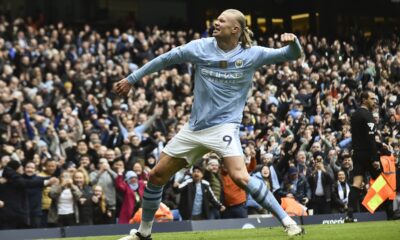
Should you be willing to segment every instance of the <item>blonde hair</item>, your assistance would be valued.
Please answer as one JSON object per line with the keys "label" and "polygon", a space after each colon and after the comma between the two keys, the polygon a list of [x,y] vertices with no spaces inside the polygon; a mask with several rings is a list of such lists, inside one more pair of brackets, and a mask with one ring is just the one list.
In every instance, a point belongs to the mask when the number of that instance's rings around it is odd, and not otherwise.
{"label": "blonde hair", "polygon": [[76,174],[79,173],[81,173],[83,176],[84,180],[84,184],[87,185],[88,185],[90,181],[89,180],[89,175],[87,171],[82,167],[80,168],[78,168],[73,175],[73,179],[74,179]]}
{"label": "blonde hair", "polygon": [[253,33],[246,25],[246,20],[244,15],[241,11],[234,9],[229,9],[224,11],[225,12],[230,13],[233,15],[240,25],[241,29],[241,34],[239,40],[243,48],[250,48],[252,45],[252,38],[254,34]]}
{"label": "blonde hair", "polygon": [[105,199],[105,194],[103,188],[99,185],[93,185],[92,190],[94,193],[95,188],[99,187],[102,191],[102,194],[100,199],[99,200],[99,205],[102,213],[106,213],[107,209],[107,205]]}

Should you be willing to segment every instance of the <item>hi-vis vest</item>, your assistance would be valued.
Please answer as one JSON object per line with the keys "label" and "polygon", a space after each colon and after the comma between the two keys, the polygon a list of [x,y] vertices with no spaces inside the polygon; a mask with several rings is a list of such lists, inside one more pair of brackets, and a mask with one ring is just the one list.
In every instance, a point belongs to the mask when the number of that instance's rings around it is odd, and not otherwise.
{"label": "hi-vis vest", "polygon": [[307,211],[306,213],[307,208],[301,204],[297,202],[294,198],[284,197],[282,198],[281,199],[281,205],[284,210],[288,213],[289,216],[307,216]]}
{"label": "hi-vis vest", "polygon": [[394,200],[396,196],[396,187],[397,189],[396,182],[396,174],[395,157],[392,155],[388,156],[381,156],[380,160],[383,167],[383,176],[387,182],[387,183],[391,188],[393,190],[390,196],[389,195],[389,200]]}
{"label": "hi-vis vest", "polygon": [[381,159],[381,164],[383,168],[383,171],[378,178],[374,182],[371,178],[370,186],[371,186],[366,195],[362,203],[368,210],[368,211],[372,213],[387,199],[394,200],[396,196],[396,176],[395,159],[393,155],[389,156],[381,156],[380,161]]}
{"label": "hi-vis vest", "polygon": [[[166,222],[173,221],[173,215],[169,208],[163,203],[161,201],[159,209],[156,212],[154,217],[154,221],[157,222]],[[139,208],[138,210],[131,219],[130,218],[129,224],[140,223],[142,218],[142,208]]]}

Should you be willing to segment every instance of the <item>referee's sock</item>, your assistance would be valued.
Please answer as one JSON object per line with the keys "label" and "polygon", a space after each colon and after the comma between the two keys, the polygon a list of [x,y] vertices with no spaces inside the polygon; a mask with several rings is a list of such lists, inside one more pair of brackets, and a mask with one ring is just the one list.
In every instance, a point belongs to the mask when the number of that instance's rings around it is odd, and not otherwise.
{"label": "referee's sock", "polygon": [[151,233],[154,217],[155,213],[158,209],[159,208],[162,196],[163,188],[162,186],[158,186],[151,184],[153,183],[148,182],[147,186],[144,191],[142,206],[143,210],[142,215],[142,220],[139,227],[138,232],[143,236],[149,236]]}
{"label": "referee's sock", "polygon": [[279,220],[285,227],[292,224],[296,224],[296,222],[290,218],[280,205],[273,195],[268,189],[265,183],[256,177],[252,176],[249,181],[246,187],[247,192],[249,192],[253,198],[255,200],[262,206],[266,209],[272,212]]}
{"label": "referee's sock", "polygon": [[352,186],[350,187],[350,191],[348,199],[348,209],[347,216],[352,219],[354,218],[353,213],[355,212],[359,212],[359,204],[361,192],[361,189],[360,189],[356,187]]}

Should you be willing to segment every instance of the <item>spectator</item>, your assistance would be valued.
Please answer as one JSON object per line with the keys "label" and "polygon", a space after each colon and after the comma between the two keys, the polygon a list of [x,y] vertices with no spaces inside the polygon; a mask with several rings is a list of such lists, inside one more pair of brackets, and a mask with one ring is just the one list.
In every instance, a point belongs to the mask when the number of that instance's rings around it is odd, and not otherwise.
{"label": "spectator", "polygon": [[[48,186],[42,189],[42,216],[41,227],[47,227],[48,225],[48,215],[52,200],[49,196],[49,193],[51,188],[52,187]],[[46,160],[44,164],[43,171],[38,174],[38,176],[43,177],[56,177],[59,170],[56,162],[55,159],[50,158]]]}
{"label": "spectator", "polygon": [[117,158],[117,160],[116,158],[112,164],[112,170],[117,173],[120,172],[125,172],[125,168],[123,159],[119,158]]}
{"label": "spectator", "polygon": [[305,177],[309,177],[308,176],[310,172],[309,166],[307,166],[306,152],[304,151],[298,151],[296,157],[296,162],[299,173],[300,174]]}
{"label": "spectator", "polygon": [[110,166],[107,159],[103,158],[102,157],[99,161],[98,168],[99,170],[94,171],[90,173],[90,181],[92,185],[97,185],[101,186],[104,192],[106,199],[107,206],[108,210],[112,212],[113,215],[111,224],[115,221],[116,199],[116,190],[114,184],[114,182],[117,176],[117,173],[110,169]]}
{"label": "spectator", "polygon": [[348,153],[346,152],[342,154],[342,159],[341,170],[345,172],[346,176],[346,179],[349,179],[352,168],[352,162],[351,155]]}
{"label": "spectator", "polygon": [[209,203],[210,203],[217,209],[222,212],[225,211],[225,206],[216,199],[215,195],[210,187],[209,183],[203,179],[203,175],[204,176],[202,167],[198,166],[193,166],[192,171],[192,178],[185,181],[176,188],[176,191],[180,193],[181,195],[179,206],[179,211],[182,216],[183,220],[200,220],[209,218],[209,210],[210,212]]}
{"label": "spectator", "polygon": [[10,160],[10,156],[6,155],[5,155],[0,158],[0,229],[6,229],[7,227],[6,223],[7,219],[6,212],[4,212],[5,208],[5,200],[8,194],[6,182],[7,183],[6,177],[5,179],[4,174],[4,170]]}
{"label": "spectator", "polygon": [[79,225],[93,225],[93,206],[92,197],[93,195],[92,188],[88,185],[89,181],[88,176],[85,170],[79,169],[73,174],[73,184],[76,185],[81,192],[82,193],[78,201],[77,206],[78,204],[79,220]]}
{"label": "spectator", "polygon": [[19,161],[12,160],[7,163],[7,167],[3,171],[3,176],[6,181],[5,183],[4,189],[7,194],[2,201],[4,202],[4,207],[3,211],[4,215],[4,222],[1,223],[3,229],[25,228],[29,228],[29,223],[30,217],[29,212],[30,206],[28,205],[27,190],[33,188],[40,188],[46,185],[54,183],[56,180],[54,179],[45,181],[45,179],[39,178],[35,178],[29,179],[23,178],[23,168]]}
{"label": "spectator", "polygon": [[311,197],[311,205],[315,214],[327,214],[331,213],[331,197],[332,181],[329,175],[326,171],[324,165],[324,160],[321,152],[317,152],[314,154],[315,160],[315,165],[313,170],[311,174],[308,179],[310,186],[312,199]]}
{"label": "spectator", "polygon": [[299,174],[298,170],[294,167],[290,167],[288,171],[288,173],[286,177],[282,183],[282,188],[281,186],[282,191],[281,193],[282,197],[289,197],[294,198],[300,203],[304,205],[306,205],[311,199],[311,192],[310,187],[305,177]]}
{"label": "spectator", "polygon": [[[207,164],[207,166],[204,172],[204,180],[208,182],[209,182],[211,190],[212,190],[216,198],[219,202],[223,202],[224,197],[223,192],[223,185],[220,174],[220,162],[218,155],[214,154],[209,154],[207,160],[206,158]],[[210,211],[208,219],[219,219],[221,218],[220,211],[212,206],[211,202],[209,207]]]}
{"label": "spectator", "polygon": [[[260,179],[264,182],[274,195],[277,200],[279,201],[280,197],[279,195],[280,189],[274,189],[273,186],[273,180],[272,180],[270,167],[273,167],[271,166],[266,165],[262,165],[257,167],[254,171],[253,175]],[[251,213],[252,208],[255,208],[256,212],[260,212],[261,213],[265,211],[257,202],[252,199],[251,195],[247,195],[247,201],[246,205],[250,215]],[[276,184],[279,186],[279,180]]]}
{"label": "spectator", "polygon": [[137,175],[139,180],[144,181],[142,182],[147,183],[148,179],[148,173],[144,171],[143,166],[140,162],[136,162],[133,166],[133,169],[132,169]]}
{"label": "spectator", "polygon": [[94,170],[95,168],[93,163],[91,163],[90,156],[88,155],[81,155],[79,159],[79,168],[81,168],[85,169],[86,172],[90,172]]}
{"label": "spectator", "polygon": [[60,177],[60,184],[52,186],[49,195],[52,200],[48,218],[49,223],[57,224],[60,227],[76,225],[79,221],[79,216],[78,203],[82,193],[79,189],[73,182],[71,175],[67,172],[63,172]]}
{"label": "spectator", "polygon": [[333,184],[332,195],[332,208],[333,212],[336,212],[343,213],[347,210],[348,198],[350,190],[350,186],[348,183],[345,172],[341,169],[337,174],[337,181]]}
{"label": "spectator", "polygon": [[[227,169],[222,164],[221,173],[221,177],[223,185],[224,206],[226,206],[226,210],[222,214],[222,218],[245,218],[249,215],[245,206],[247,198],[246,197],[246,192],[238,187],[233,181],[227,172]],[[247,152],[248,156],[246,156],[246,163],[247,171],[250,172],[256,167],[256,161],[254,149],[253,151],[249,150]]]}
{"label": "spectator", "polygon": [[[59,180],[55,177],[51,177],[49,181],[44,181],[44,186],[30,187],[27,191],[28,204],[29,220],[29,227],[34,228],[40,228],[42,224],[42,192],[44,187],[50,186],[53,184],[58,184]],[[36,175],[36,167],[35,163],[31,162],[26,162],[24,169],[24,176],[23,174],[24,179],[30,180],[37,181],[42,178]]]}
{"label": "spectator", "polygon": [[136,211],[140,208],[145,186],[143,180],[139,179],[137,174],[133,171],[127,171],[125,175],[125,180],[121,171],[117,176],[115,184],[116,184],[116,189],[124,194],[124,198],[120,212],[119,217],[118,223],[123,224],[129,223],[129,221],[134,215]]}
{"label": "spectator", "polygon": [[80,161],[81,156],[86,155],[84,156],[89,155],[91,159],[91,162],[96,163],[98,162],[98,158],[97,154],[93,149],[89,149],[88,145],[87,144],[84,140],[79,140],[76,147],[73,147],[66,149],[67,156],[67,160],[68,162],[72,162],[77,165],[79,164],[79,159]]}
{"label": "spectator", "polygon": [[105,194],[104,193],[101,186],[97,185],[93,185],[93,195],[91,199],[94,205],[93,206],[93,222],[95,225],[100,224],[107,224],[111,222],[112,222],[112,218],[113,216],[112,211],[108,210],[106,202]]}

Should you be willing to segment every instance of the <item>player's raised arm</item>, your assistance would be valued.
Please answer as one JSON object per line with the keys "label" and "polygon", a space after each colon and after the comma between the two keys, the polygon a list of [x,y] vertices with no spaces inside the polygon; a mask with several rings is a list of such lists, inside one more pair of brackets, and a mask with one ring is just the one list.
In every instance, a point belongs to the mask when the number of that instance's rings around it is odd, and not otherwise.
{"label": "player's raised arm", "polygon": [[285,33],[281,35],[281,42],[288,45],[284,47],[276,49],[257,46],[254,47],[258,53],[256,56],[258,56],[255,61],[255,65],[257,68],[263,65],[267,64],[271,64],[288,61],[295,60],[302,56],[302,49],[298,39],[294,34],[290,33]]}
{"label": "player's raised arm", "polygon": [[125,78],[121,80],[114,85],[114,90],[118,95],[122,96],[126,96],[129,92],[132,86],[144,76],[160,70],[170,65],[182,63],[188,61],[190,58],[192,50],[191,50],[195,45],[195,40],[186,45],[177,47],[168,52],[161,55],[150,61],[143,66],[142,67]]}

